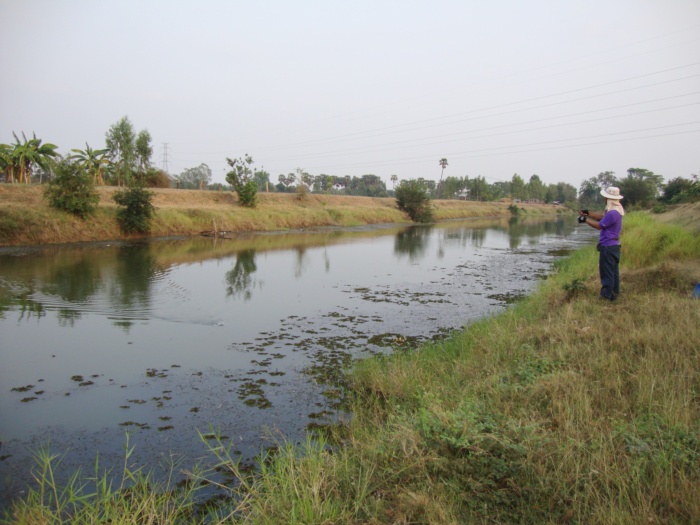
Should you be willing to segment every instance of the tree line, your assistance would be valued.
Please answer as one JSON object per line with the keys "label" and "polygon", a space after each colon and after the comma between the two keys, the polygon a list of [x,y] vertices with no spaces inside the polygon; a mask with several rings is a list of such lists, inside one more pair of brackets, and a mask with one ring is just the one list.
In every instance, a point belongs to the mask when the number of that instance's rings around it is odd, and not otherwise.
{"label": "tree line", "polygon": [[580,186],[578,200],[580,205],[585,208],[603,207],[603,198],[600,194],[601,189],[611,186],[617,186],[624,197],[622,203],[626,208],[637,209],[648,209],[656,206],[689,202],[694,202],[700,200],[700,183],[698,174],[693,174],[689,178],[677,177],[665,183],[663,176],[642,168],[629,168],[625,176],[621,178],[617,177],[613,171],[605,171],[584,181]]}
{"label": "tree line", "polygon": [[[56,145],[44,142],[34,135],[30,138],[13,133],[15,143],[0,145],[0,172],[6,182],[41,183],[50,181],[55,175],[55,167],[61,163],[74,164],[73,170],[85,173],[95,185],[170,187],[188,189],[233,190],[253,203],[257,192],[303,192],[376,197],[395,196],[399,176],[391,175],[392,188],[388,189],[381,178],[373,174],[359,176],[324,174],[312,175],[302,168],[277,176],[276,182],[271,181],[271,174],[264,169],[255,167],[249,154],[237,159],[226,158],[231,169],[225,177],[228,184],[212,183],[212,169],[206,164],[184,169],[180,174],[169,175],[152,164],[153,149],[151,135],[146,129],[137,132],[126,115],[111,126],[105,134],[105,148],[96,149],[85,143],[85,149],[70,149],[71,153],[64,157],[59,154]],[[508,180],[490,183],[482,176],[442,177],[449,161],[443,157],[438,162],[441,169],[439,181],[418,177],[415,184],[423,188],[428,198],[479,201],[513,200],[517,202],[568,203],[588,207],[602,206],[601,189],[608,186],[618,186],[625,197],[624,204],[634,207],[650,207],[657,203],[669,204],[697,200],[699,191],[698,175],[693,175],[688,179],[677,177],[664,184],[664,177],[642,168],[630,168],[624,178],[618,178],[612,171],[605,171],[584,181],[578,190],[570,184],[564,182],[545,184],[536,173],[526,180],[516,173]]]}

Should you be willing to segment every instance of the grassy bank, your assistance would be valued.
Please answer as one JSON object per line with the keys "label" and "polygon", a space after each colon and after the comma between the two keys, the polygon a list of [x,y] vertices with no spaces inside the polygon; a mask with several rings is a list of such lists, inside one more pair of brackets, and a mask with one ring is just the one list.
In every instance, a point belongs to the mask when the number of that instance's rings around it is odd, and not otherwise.
{"label": "grassy bank", "polygon": [[[342,227],[372,224],[410,222],[406,214],[398,210],[394,199],[311,194],[301,197],[295,194],[261,193],[255,209],[241,208],[234,193],[190,190],[154,189],[154,205],[157,211],[151,226],[150,236],[196,235],[203,231],[213,230],[215,224],[218,231],[243,232],[276,231],[320,227]],[[121,234],[116,219],[117,206],[111,199],[117,187],[98,187],[100,202],[95,215],[86,220],[52,209],[42,197],[42,187],[34,185],[0,184],[0,246],[31,245],[134,238]],[[489,203],[454,201],[433,201],[435,220],[478,217],[510,217],[509,203]],[[570,212],[563,207],[523,204],[518,206],[525,215],[540,215]]]}
{"label": "grassy bank", "polygon": [[[473,324],[447,340],[410,352],[360,361],[347,375],[353,418],[322,439],[311,440],[304,446],[285,445],[261,464],[261,475],[254,477],[239,471],[222,444],[211,449],[221,460],[219,471],[240,482],[232,491],[238,504],[220,511],[214,522],[284,524],[297,523],[596,523],[700,523],[700,302],[692,297],[692,288],[700,279],[700,237],[677,226],[663,224],[644,214],[629,214],[625,220],[620,298],[613,304],[598,301],[597,254],[592,246],[567,257],[537,292],[503,314]],[[210,473],[193,473],[191,487],[169,494],[125,468],[125,488],[104,486],[99,475],[86,482],[89,496],[83,500],[52,485],[48,459],[44,457],[42,483],[14,508],[6,523],[192,523],[204,518],[194,510],[196,488]]]}

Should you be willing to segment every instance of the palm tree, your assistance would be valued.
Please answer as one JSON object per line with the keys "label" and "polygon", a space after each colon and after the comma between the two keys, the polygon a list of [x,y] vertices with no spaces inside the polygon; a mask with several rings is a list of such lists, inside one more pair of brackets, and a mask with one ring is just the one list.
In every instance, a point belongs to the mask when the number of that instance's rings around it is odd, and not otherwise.
{"label": "palm tree", "polygon": [[102,173],[103,167],[109,163],[107,156],[110,150],[106,148],[98,150],[93,150],[86,142],[86,150],[72,149],[70,150],[76,154],[70,156],[69,159],[78,160],[88,173],[93,176],[93,181],[95,184],[104,185],[104,181]]}
{"label": "palm tree", "polygon": [[439,164],[441,167],[442,168],[441,173],[440,181],[442,181],[442,177],[444,170],[448,165],[448,161],[446,158],[442,158],[439,160]]}

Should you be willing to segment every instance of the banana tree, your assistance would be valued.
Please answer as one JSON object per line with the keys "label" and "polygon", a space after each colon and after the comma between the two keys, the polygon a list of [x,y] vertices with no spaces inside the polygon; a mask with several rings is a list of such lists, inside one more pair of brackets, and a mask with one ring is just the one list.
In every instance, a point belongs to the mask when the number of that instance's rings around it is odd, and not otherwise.
{"label": "banana tree", "polygon": [[35,135],[29,141],[23,133],[22,135],[24,142],[21,142],[18,136],[13,132],[16,142],[12,151],[13,172],[17,174],[17,182],[29,183],[31,179],[31,175],[34,165],[37,165],[46,171],[50,171],[51,163],[54,158],[59,156],[56,145],[48,143],[42,144],[42,139],[37,139]]}
{"label": "banana tree", "polygon": [[99,185],[104,185],[103,171],[103,167],[109,164],[109,160],[107,156],[110,150],[106,148],[97,150],[93,149],[86,143],[86,150],[74,149],[70,150],[75,153],[68,158],[70,159],[77,160],[84,169],[91,175],[92,175],[94,184]]}
{"label": "banana tree", "polygon": [[12,146],[5,144],[0,144],[0,171],[4,172],[6,182],[14,182],[14,163],[12,153],[13,149]]}

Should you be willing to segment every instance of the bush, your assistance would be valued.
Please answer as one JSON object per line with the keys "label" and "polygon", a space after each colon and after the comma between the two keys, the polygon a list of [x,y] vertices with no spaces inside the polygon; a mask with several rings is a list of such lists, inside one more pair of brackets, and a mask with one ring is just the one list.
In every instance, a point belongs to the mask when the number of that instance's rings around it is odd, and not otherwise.
{"label": "bush", "polygon": [[118,205],[124,206],[117,211],[117,219],[123,232],[128,233],[134,232],[145,233],[150,230],[150,222],[155,213],[155,209],[151,202],[153,193],[142,187],[134,186],[126,190],[120,191],[114,194],[113,199]]}
{"label": "bush", "polygon": [[433,220],[432,209],[430,206],[430,199],[427,193],[425,184],[417,180],[411,180],[407,181],[403,180],[395,191],[396,197],[396,202],[399,209],[407,213],[413,222],[430,222]]}
{"label": "bush", "polygon": [[255,208],[257,201],[257,184],[255,180],[249,180],[241,185],[237,192],[242,205],[251,208]]}
{"label": "bush", "polygon": [[152,169],[149,169],[146,175],[146,186],[153,188],[169,188],[171,185],[171,179],[164,171]]}
{"label": "bush", "polygon": [[520,210],[518,208],[515,204],[510,204],[512,205],[509,205],[508,209],[513,216],[515,216],[519,215]]}
{"label": "bush", "polygon": [[54,177],[44,191],[44,196],[48,201],[51,207],[74,214],[84,219],[95,211],[99,202],[99,197],[95,189],[91,176],[75,162],[66,160],[59,163],[56,168]]}
{"label": "bush", "polygon": [[254,170],[252,169],[253,160],[251,156],[247,154],[242,158],[235,159],[227,158],[227,163],[233,168],[226,176],[226,180],[234,189],[237,194],[242,205],[253,209],[256,205],[257,183],[253,177]]}

